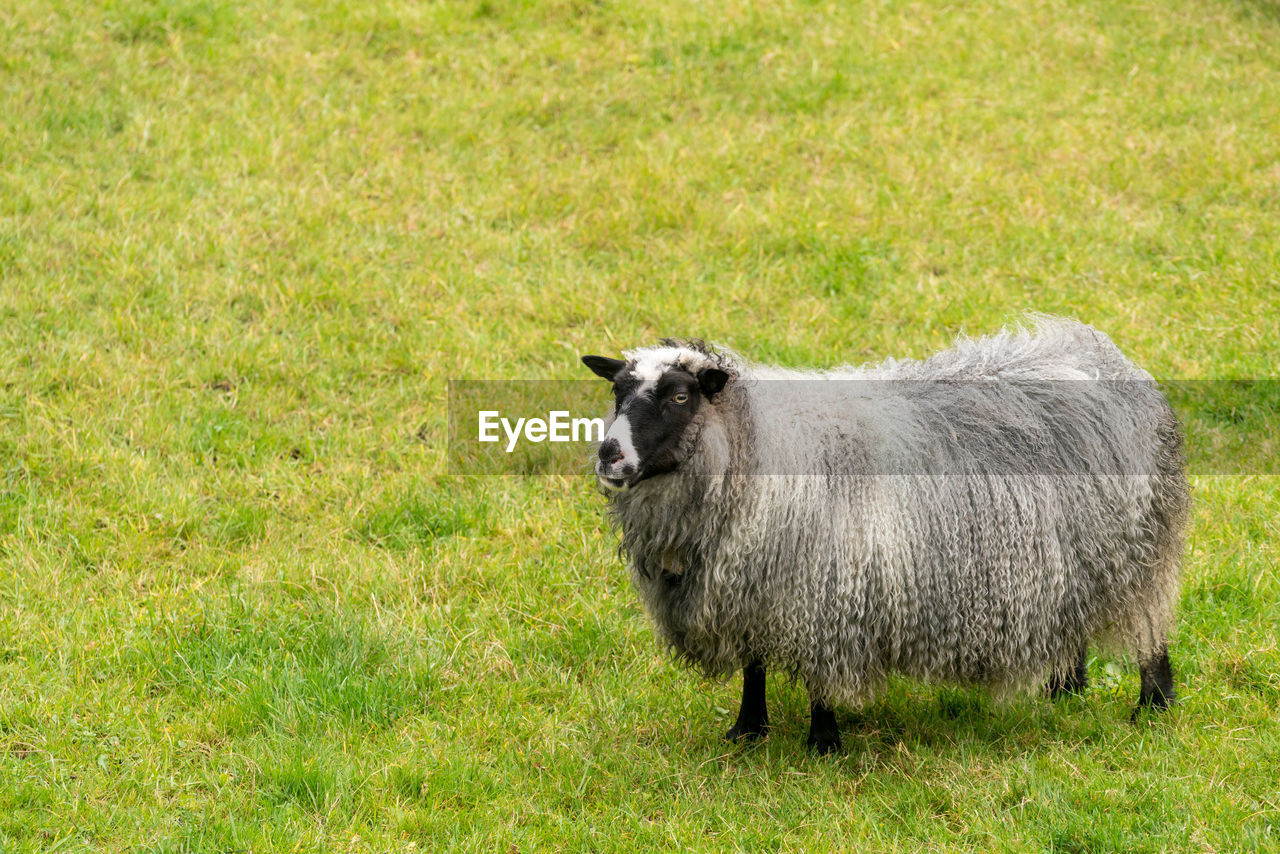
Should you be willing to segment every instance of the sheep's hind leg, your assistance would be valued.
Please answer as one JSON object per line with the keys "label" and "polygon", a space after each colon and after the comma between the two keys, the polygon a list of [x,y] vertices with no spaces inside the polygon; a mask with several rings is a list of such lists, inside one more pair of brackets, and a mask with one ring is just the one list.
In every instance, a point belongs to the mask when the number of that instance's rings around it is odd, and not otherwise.
{"label": "sheep's hind leg", "polygon": [[1135,719],[1143,708],[1150,708],[1159,711],[1165,710],[1174,703],[1176,696],[1171,665],[1168,655],[1167,646],[1162,646],[1158,652],[1146,661],[1140,662],[1141,689],[1138,705],[1133,714]]}
{"label": "sheep's hind leg", "polygon": [[758,662],[752,662],[743,667],[743,695],[737,720],[726,736],[727,741],[754,741],[764,736],[768,729],[768,717],[765,692],[766,674],[764,666]]}
{"label": "sheep's hind leg", "polygon": [[810,749],[821,755],[825,755],[837,752],[842,748],[838,725],[832,707],[823,701],[811,700],[811,726],[807,744]]}
{"label": "sheep's hind leg", "polygon": [[1054,674],[1050,679],[1046,687],[1050,698],[1056,700],[1065,695],[1082,693],[1087,685],[1087,646],[1083,646],[1080,651],[1076,662],[1073,668],[1065,674]]}

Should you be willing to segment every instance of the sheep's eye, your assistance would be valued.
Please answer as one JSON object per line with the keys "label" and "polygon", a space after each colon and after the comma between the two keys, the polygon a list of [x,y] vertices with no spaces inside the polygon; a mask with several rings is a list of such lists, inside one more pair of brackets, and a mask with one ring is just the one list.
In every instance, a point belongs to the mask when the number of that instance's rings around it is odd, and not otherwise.
{"label": "sheep's eye", "polygon": [[679,392],[671,398],[672,402],[679,404],[683,404],[687,402],[689,398],[688,394],[684,392]]}

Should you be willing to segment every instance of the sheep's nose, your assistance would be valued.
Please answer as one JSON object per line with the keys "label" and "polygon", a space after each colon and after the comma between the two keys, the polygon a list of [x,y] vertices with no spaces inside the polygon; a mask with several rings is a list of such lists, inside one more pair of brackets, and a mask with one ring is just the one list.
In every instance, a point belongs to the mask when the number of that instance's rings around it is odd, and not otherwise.
{"label": "sheep's nose", "polygon": [[611,466],[621,460],[624,456],[619,443],[616,439],[609,438],[605,440],[601,445],[599,449],[599,457],[603,464],[607,466]]}

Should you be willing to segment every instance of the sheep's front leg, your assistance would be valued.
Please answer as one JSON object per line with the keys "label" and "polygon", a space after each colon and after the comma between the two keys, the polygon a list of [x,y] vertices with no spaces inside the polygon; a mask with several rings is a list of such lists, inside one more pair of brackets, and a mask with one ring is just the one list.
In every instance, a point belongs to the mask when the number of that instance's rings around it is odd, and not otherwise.
{"label": "sheep's front leg", "polygon": [[765,692],[766,677],[764,666],[758,662],[752,662],[743,667],[743,694],[737,721],[725,736],[728,741],[751,741],[763,737],[768,729],[768,717]]}
{"label": "sheep's front leg", "polygon": [[1057,699],[1068,694],[1077,695],[1083,692],[1087,685],[1088,662],[1087,655],[1087,646],[1083,646],[1078,654],[1076,663],[1072,670],[1065,673],[1057,673],[1052,675],[1046,688],[1051,699]]}
{"label": "sheep's front leg", "polygon": [[807,742],[808,747],[820,755],[825,755],[837,752],[842,748],[838,725],[832,707],[823,701],[811,700],[811,727]]}
{"label": "sheep's front leg", "polygon": [[1176,696],[1171,665],[1166,645],[1153,656],[1147,660],[1140,662],[1141,690],[1138,705],[1130,718],[1136,720],[1141,710],[1147,708],[1157,711],[1165,711],[1175,702]]}

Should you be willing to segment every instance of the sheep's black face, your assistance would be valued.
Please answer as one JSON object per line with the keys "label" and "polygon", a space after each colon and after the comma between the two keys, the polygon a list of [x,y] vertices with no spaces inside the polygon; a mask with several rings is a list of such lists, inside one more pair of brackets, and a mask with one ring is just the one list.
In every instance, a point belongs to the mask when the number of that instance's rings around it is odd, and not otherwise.
{"label": "sheep's black face", "polygon": [[613,419],[600,446],[595,469],[600,482],[607,488],[614,490],[628,489],[647,479],[674,471],[683,461],[686,434],[700,409],[725,385],[729,374],[715,368],[704,368],[695,375],[688,370],[670,365],[656,366],[586,355],[582,361],[598,375],[612,382],[616,400]]}

